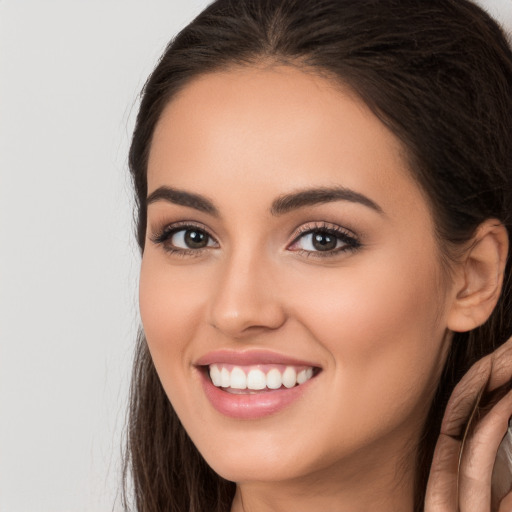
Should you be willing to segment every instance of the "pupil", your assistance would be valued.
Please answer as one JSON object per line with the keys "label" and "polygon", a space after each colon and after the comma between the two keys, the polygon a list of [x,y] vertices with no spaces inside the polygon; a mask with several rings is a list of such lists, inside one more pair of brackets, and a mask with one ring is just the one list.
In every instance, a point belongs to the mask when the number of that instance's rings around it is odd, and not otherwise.
{"label": "pupil", "polygon": [[185,234],[185,242],[188,247],[196,249],[205,247],[208,243],[208,239],[207,235],[203,232],[194,230],[187,230]]}
{"label": "pupil", "polygon": [[327,251],[335,249],[337,241],[335,237],[329,234],[325,233],[318,232],[313,234],[313,245],[317,250],[322,251]]}

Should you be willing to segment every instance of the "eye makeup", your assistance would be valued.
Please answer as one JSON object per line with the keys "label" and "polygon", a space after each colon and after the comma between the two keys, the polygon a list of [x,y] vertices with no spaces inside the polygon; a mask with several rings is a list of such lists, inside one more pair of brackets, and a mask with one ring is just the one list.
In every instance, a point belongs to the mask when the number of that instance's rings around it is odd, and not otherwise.
{"label": "eye makeup", "polygon": [[190,256],[194,257],[202,254],[204,250],[220,247],[218,243],[205,226],[199,223],[187,221],[182,221],[167,225],[162,229],[151,235],[150,240],[156,245],[161,246],[163,250],[170,254],[181,256]]}
{"label": "eye makeup", "polygon": [[[359,249],[362,245],[355,233],[338,225],[322,221],[304,223],[292,234],[292,242],[285,249],[307,257],[324,258],[339,256],[343,253],[352,252]],[[191,221],[180,221],[165,226],[151,235],[150,239],[155,245],[160,246],[167,253],[180,256],[200,256],[204,251],[219,248],[220,244],[210,233],[207,227],[202,224]]]}
{"label": "eye makeup", "polygon": [[309,257],[321,258],[338,256],[342,253],[355,251],[362,246],[361,242],[353,232],[338,225],[322,221],[308,223],[301,225],[293,236],[293,241],[287,249]]}

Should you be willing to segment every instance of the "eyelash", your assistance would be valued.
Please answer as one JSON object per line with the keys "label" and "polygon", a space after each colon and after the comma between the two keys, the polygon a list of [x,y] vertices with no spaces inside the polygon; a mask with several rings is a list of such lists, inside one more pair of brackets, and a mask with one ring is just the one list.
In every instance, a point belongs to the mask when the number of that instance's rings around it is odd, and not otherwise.
{"label": "eyelash", "polygon": [[[294,233],[293,240],[287,247],[287,249],[307,257],[326,258],[336,256],[344,252],[352,252],[360,248],[362,244],[356,236],[351,232],[336,225],[323,222],[316,222],[303,225]],[[217,239],[210,235],[206,227],[199,224],[188,222],[182,222],[166,226],[160,231],[150,237],[151,241],[156,244],[162,246],[165,251],[171,254],[184,257],[190,256],[195,257],[200,256],[203,252],[212,246],[207,246],[200,248],[191,248],[187,249],[175,247],[168,243],[172,236],[182,231],[195,231],[203,233],[211,241],[218,245]],[[311,235],[314,233],[318,233],[335,237],[337,241],[341,241],[343,246],[324,251],[314,251],[302,249],[289,249],[307,235]]]}
{"label": "eyelash", "polygon": [[334,257],[345,252],[352,252],[363,246],[354,233],[346,229],[336,225],[324,222],[315,222],[306,224],[300,227],[294,235],[294,239],[288,247],[291,247],[300,241],[301,238],[316,233],[333,236],[337,241],[341,241],[344,245],[327,251],[313,251],[302,249],[296,249],[293,251],[307,257],[324,258]]}
{"label": "eyelash", "polygon": [[208,238],[216,243],[219,243],[208,232],[205,226],[189,222],[184,222],[180,223],[175,223],[164,227],[161,231],[150,237],[153,243],[162,246],[165,251],[173,255],[182,256],[184,257],[189,256],[195,257],[201,255],[205,249],[208,249],[208,247],[192,249],[192,248],[187,249],[174,247],[168,242],[172,236],[181,231],[194,231],[204,233]]}

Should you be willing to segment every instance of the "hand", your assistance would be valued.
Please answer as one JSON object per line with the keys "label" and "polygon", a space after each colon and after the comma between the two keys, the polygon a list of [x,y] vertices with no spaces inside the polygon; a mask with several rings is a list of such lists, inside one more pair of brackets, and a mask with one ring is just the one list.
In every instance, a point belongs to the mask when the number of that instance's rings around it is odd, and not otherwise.
{"label": "hand", "polygon": [[426,493],[425,512],[512,512],[512,432],[508,431],[509,420],[512,415],[512,337],[494,352],[475,363],[455,388],[450,399],[442,422],[440,435],[435,450]]}

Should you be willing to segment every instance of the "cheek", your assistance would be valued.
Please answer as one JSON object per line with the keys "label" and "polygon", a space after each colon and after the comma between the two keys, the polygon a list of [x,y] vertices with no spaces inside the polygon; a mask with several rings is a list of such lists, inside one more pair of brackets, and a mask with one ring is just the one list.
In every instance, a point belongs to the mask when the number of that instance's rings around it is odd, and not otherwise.
{"label": "cheek", "polygon": [[372,265],[337,270],[323,279],[304,280],[293,295],[297,297],[307,297],[307,301],[295,304],[295,308],[303,312],[296,315],[330,355],[335,370],[332,374],[332,389],[351,390],[342,396],[344,407],[357,413],[360,418],[371,418],[368,410],[372,409],[376,416],[389,417],[390,421],[408,413],[420,403],[427,404],[436,386],[445,356],[444,296],[438,280],[439,268],[434,259],[406,259],[407,264],[401,264],[397,258],[372,258]]}
{"label": "cheek", "polygon": [[193,271],[195,277],[191,277],[189,272],[179,271],[173,272],[171,266],[165,263],[165,258],[153,251],[147,250],[143,257],[141,269],[139,289],[139,301],[141,318],[148,345],[157,369],[161,360],[165,360],[167,364],[186,359],[186,353],[189,342],[194,336],[195,330],[199,323],[205,295],[205,290],[198,288],[204,280],[196,278],[197,270]]}
{"label": "cheek", "polygon": [[193,367],[193,341],[196,337],[203,315],[205,298],[209,294],[203,287],[209,283],[207,277],[201,275],[201,269],[185,270],[179,267],[175,269],[165,261],[165,257],[155,251],[148,250],[144,253],[141,269],[139,291],[139,304],[142,323],[148,347],[156,370],[167,395],[175,410],[186,424],[191,424],[190,418],[201,418],[201,403],[191,399],[188,393],[191,386],[191,379],[199,387],[198,376]]}

